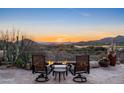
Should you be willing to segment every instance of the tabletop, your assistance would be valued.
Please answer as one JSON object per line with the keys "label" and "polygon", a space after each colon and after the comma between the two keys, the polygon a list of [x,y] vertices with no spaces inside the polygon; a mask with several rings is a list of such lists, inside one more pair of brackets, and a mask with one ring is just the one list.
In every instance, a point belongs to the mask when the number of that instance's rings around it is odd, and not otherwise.
{"label": "tabletop", "polygon": [[68,66],[66,65],[54,65],[54,68],[66,68]]}

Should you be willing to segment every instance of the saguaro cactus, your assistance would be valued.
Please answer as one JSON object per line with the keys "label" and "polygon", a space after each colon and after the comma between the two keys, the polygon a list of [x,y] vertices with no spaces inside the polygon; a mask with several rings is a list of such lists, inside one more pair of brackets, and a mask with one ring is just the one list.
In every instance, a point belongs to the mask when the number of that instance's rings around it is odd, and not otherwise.
{"label": "saguaro cactus", "polygon": [[20,56],[24,54],[23,53],[26,47],[28,47],[32,44],[31,43],[27,41],[25,43],[24,40],[24,36],[22,36],[24,35],[20,36],[19,31],[15,31],[14,28],[12,32],[10,32],[7,30],[6,32],[2,31],[1,32],[1,38],[0,38],[2,42],[1,46],[2,44],[2,48],[4,51],[4,59],[7,64],[8,62],[12,64],[16,64],[15,63]]}

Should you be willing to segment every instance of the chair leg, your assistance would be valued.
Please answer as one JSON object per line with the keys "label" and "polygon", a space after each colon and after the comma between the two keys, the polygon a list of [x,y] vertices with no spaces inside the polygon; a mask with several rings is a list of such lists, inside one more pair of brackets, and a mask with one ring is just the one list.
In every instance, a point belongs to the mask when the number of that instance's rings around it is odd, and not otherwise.
{"label": "chair leg", "polygon": [[65,81],[65,72],[63,72],[63,77]]}
{"label": "chair leg", "polygon": [[[35,81],[40,82],[45,82],[49,80],[47,76],[47,75],[41,73],[35,80]],[[39,80],[40,78],[45,79],[43,80]]]}
{"label": "chair leg", "polygon": [[53,71],[52,75],[54,76],[55,72]]}
{"label": "chair leg", "polygon": [[73,75],[75,75],[74,72],[75,71],[69,70],[69,72]]}
{"label": "chair leg", "polygon": [[61,73],[59,71],[59,83],[61,79]]}
{"label": "chair leg", "polygon": [[73,78],[73,81],[76,82],[86,82],[87,81],[86,77],[80,74],[77,75],[77,76]]}
{"label": "chair leg", "polygon": [[46,82],[47,81],[49,80],[47,75],[45,78]]}
{"label": "chair leg", "polygon": [[66,76],[68,76],[68,71],[66,71]]}
{"label": "chair leg", "polygon": [[55,74],[54,72],[55,76],[54,80],[56,80],[57,74],[56,72]]}

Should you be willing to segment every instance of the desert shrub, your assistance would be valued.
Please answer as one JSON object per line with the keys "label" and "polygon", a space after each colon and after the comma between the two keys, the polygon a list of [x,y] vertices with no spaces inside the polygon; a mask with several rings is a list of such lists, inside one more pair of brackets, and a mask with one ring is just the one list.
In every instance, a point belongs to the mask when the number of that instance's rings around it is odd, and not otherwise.
{"label": "desert shrub", "polygon": [[26,63],[21,59],[23,58],[18,58],[15,63],[15,64],[17,67],[21,67]]}

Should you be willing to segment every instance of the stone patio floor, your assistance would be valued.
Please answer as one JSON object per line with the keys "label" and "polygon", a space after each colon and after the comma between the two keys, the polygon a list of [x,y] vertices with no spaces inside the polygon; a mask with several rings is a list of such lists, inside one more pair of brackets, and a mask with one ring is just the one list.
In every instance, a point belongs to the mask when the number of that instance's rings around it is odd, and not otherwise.
{"label": "stone patio floor", "polygon": [[54,81],[54,77],[51,75],[49,75],[49,79],[51,79],[47,82],[37,82],[34,80],[37,76],[39,74],[32,74],[31,70],[17,69],[16,68],[12,69],[13,68],[1,69],[0,67],[0,84],[119,84],[124,84],[124,64],[121,64],[117,65],[115,67],[111,67],[111,66],[104,68],[105,67],[95,68],[90,69],[90,74],[86,74],[87,80],[87,82],[83,83],[77,83],[72,81],[74,80],[72,80],[74,76],[69,73],[69,74],[66,78],[66,80],[64,80],[63,77],[60,83],[59,83],[58,78],[55,80]]}

